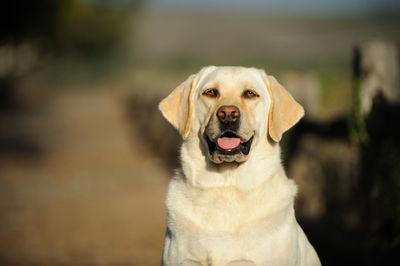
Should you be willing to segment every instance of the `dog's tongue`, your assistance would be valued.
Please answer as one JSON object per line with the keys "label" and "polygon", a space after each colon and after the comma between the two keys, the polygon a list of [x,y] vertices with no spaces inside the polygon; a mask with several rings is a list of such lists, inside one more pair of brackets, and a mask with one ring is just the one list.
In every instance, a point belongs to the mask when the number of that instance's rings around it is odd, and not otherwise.
{"label": "dog's tongue", "polygon": [[240,144],[240,138],[236,138],[222,137],[217,139],[217,143],[220,148],[227,150],[233,149],[239,146]]}

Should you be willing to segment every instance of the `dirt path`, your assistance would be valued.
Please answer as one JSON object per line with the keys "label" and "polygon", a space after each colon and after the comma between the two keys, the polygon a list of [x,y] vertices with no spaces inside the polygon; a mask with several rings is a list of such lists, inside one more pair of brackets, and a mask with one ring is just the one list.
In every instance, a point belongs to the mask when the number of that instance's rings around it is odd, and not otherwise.
{"label": "dirt path", "polygon": [[168,175],[157,159],[152,157],[129,132],[120,95],[110,91],[78,91],[70,91],[54,96],[49,113],[39,119],[46,119],[46,127],[40,129],[45,139],[47,153],[36,164],[28,164],[16,161],[0,167],[0,205],[2,216],[0,222],[0,262],[18,265],[159,265],[161,254],[165,220],[164,197],[168,179]]}

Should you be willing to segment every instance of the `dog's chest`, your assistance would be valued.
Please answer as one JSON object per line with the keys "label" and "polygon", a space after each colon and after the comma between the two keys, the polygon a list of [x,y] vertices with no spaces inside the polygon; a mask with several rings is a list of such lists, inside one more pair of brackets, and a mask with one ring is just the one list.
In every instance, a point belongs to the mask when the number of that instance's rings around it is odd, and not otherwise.
{"label": "dog's chest", "polygon": [[[191,258],[225,258],[227,261],[246,258],[251,252],[256,257],[264,253],[265,250],[272,250],[277,246],[283,245],[281,235],[286,240],[287,212],[282,212],[282,215],[278,214],[270,215],[261,203],[259,198],[255,196],[242,195],[236,191],[230,191],[226,190],[215,193],[210,191],[201,195],[198,194],[190,200],[187,198],[175,198],[177,209],[169,210],[169,214],[173,221],[169,225],[177,238],[177,248],[185,250],[189,254]],[[183,201],[178,203],[178,199]]]}
{"label": "dog's chest", "polygon": [[275,190],[270,190],[268,186],[252,192],[242,192],[233,187],[218,188],[196,189],[189,186],[182,180],[174,179],[170,184],[167,196],[168,219],[167,226],[172,234],[171,247],[179,254],[185,254],[185,258],[199,259],[210,258],[224,258],[230,260],[250,258],[255,262],[257,257],[263,257],[266,250],[273,250],[278,246],[288,246],[284,242],[289,241],[288,232],[294,218],[290,197],[279,197],[273,195]]}
{"label": "dog's chest", "polygon": [[242,234],[248,234],[248,231],[254,231],[255,227],[261,226],[266,227],[272,223],[275,223],[275,219],[270,220],[271,213],[276,213],[276,209],[271,207],[271,202],[265,201],[265,196],[263,191],[259,191],[251,193],[241,192],[237,188],[233,187],[198,189],[188,189],[188,187],[178,183],[171,184],[167,198],[167,205],[169,216],[177,228],[188,228],[189,231],[196,230],[196,234],[209,234],[213,236],[222,234],[238,236]]}
{"label": "dog's chest", "polygon": [[217,231],[219,232],[236,231],[243,227],[248,221],[255,218],[254,208],[250,208],[254,199],[248,195],[244,195],[235,189],[233,188],[213,188],[205,191],[195,192],[192,198],[185,198],[183,203],[186,207],[185,218],[204,230],[207,231]]}

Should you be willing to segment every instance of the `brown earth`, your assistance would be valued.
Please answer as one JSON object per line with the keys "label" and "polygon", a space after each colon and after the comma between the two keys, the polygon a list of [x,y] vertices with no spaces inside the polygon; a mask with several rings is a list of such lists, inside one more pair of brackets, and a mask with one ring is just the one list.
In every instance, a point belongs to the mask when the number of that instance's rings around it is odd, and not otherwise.
{"label": "brown earth", "polygon": [[159,265],[162,251],[162,246],[165,227],[165,216],[164,199],[169,175],[161,165],[160,161],[150,154],[137,138],[133,137],[129,129],[123,103],[125,98],[119,93],[104,89],[102,90],[69,90],[57,93],[51,98],[46,112],[29,118],[44,143],[43,154],[27,157],[11,157],[3,156],[0,161],[0,256],[0,264],[5,265]]}

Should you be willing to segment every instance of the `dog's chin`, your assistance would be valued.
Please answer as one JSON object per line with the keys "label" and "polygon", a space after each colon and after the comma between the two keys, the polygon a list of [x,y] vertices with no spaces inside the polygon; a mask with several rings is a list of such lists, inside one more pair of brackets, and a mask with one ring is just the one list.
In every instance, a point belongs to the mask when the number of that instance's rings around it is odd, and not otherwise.
{"label": "dog's chin", "polygon": [[251,147],[253,139],[253,136],[246,141],[242,141],[240,137],[234,133],[229,131],[225,132],[218,137],[213,140],[205,134],[205,138],[207,142],[208,152],[208,156],[210,160],[214,163],[218,164],[225,163],[234,163],[232,162],[241,163],[246,161],[250,152]]}

